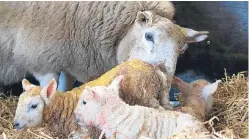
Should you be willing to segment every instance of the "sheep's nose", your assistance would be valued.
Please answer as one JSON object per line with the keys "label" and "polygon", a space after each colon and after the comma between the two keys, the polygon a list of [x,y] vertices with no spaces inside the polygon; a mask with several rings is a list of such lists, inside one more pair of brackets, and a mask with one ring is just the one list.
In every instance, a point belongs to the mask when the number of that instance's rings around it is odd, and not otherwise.
{"label": "sheep's nose", "polygon": [[18,128],[20,124],[18,122],[14,122],[14,128],[18,129]]}

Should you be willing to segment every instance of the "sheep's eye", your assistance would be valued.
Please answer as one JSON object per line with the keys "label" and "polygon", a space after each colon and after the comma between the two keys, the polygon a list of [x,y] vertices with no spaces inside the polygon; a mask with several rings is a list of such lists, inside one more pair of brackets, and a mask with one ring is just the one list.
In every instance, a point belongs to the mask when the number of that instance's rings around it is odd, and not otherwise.
{"label": "sheep's eye", "polygon": [[145,33],[145,37],[147,41],[155,42],[154,41],[154,35],[151,33]]}
{"label": "sheep's eye", "polygon": [[83,104],[85,105],[86,103],[87,102],[83,100]]}
{"label": "sheep's eye", "polygon": [[37,104],[35,104],[31,105],[32,110],[33,109],[36,109],[37,108]]}

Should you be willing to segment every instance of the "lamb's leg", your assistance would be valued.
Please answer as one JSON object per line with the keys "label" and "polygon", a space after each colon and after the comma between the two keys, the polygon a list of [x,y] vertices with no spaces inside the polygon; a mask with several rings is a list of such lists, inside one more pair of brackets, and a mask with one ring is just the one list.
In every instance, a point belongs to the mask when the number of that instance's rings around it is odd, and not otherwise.
{"label": "lamb's leg", "polygon": [[170,76],[166,76],[166,74],[160,70],[157,70],[157,74],[161,77],[162,81],[162,88],[159,92],[159,101],[162,107],[166,109],[172,109],[172,105],[170,104],[169,97],[169,90],[170,92],[171,83],[172,79],[170,78],[168,77]]}
{"label": "lamb's leg", "polygon": [[41,87],[42,87],[46,86],[49,82],[50,81],[54,78],[57,82],[58,84],[59,74],[57,73],[51,73],[43,74],[37,73],[33,73],[34,77],[39,81]]}
{"label": "lamb's leg", "polygon": [[151,107],[156,109],[165,110],[165,108],[161,106],[159,100],[155,99],[157,98],[154,98],[150,99],[148,106],[149,107]]}
{"label": "lamb's leg", "polygon": [[172,110],[173,108],[171,104],[170,105],[169,96],[169,89],[167,88],[164,89],[159,92],[159,101],[161,105],[164,109],[168,109]]}
{"label": "lamb's leg", "polygon": [[59,78],[58,91],[65,92],[71,90],[73,87],[73,82],[75,81],[73,77],[68,73],[62,71],[60,74]]}
{"label": "lamb's leg", "polygon": [[76,131],[71,132],[69,136],[68,135],[68,139],[91,139],[91,138],[89,134],[87,129],[81,128]]}

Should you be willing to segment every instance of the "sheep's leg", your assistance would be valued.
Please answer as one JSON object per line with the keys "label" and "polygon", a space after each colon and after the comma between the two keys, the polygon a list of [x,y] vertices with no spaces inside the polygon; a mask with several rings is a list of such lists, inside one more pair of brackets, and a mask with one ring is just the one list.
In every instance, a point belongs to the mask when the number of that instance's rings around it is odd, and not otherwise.
{"label": "sheep's leg", "polygon": [[5,89],[4,91],[4,86],[0,84],[0,94],[3,93],[4,93]]}
{"label": "sheep's leg", "polygon": [[51,73],[43,74],[37,73],[33,73],[34,77],[39,81],[41,87],[42,87],[46,86],[49,82],[50,81],[54,78],[58,83],[59,75],[58,73]]}
{"label": "sheep's leg", "polygon": [[73,87],[73,82],[75,81],[73,77],[68,73],[62,71],[59,76],[59,80],[58,89],[56,90],[63,92],[65,92],[71,90]]}

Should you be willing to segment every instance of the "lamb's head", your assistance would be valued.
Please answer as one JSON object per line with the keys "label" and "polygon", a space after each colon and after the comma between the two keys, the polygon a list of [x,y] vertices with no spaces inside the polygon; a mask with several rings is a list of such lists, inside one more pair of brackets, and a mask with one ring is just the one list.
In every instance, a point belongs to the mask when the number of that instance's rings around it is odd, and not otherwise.
{"label": "lamb's head", "polygon": [[197,94],[195,95],[200,95],[200,97],[201,97],[206,101],[207,107],[208,108],[207,111],[208,112],[212,109],[213,101],[213,96],[212,96],[216,91],[218,87],[218,85],[221,81],[222,80],[217,80],[217,81],[213,83],[209,83],[208,81],[201,79],[190,83],[190,87],[192,87],[193,92],[191,92]]}
{"label": "lamb's head", "polygon": [[120,82],[125,78],[121,75],[120,75],[113,80],[109,86],[98,86],[92,87],[86,86],[81,95],[74,113],[76,121],[80,126],[85,127],[86,125],[90,125],[99,126],[105,121],[105,113],[110,113],[113,107],[114,107],[120,104],[120,103],[124,103],[119,97],[119,92]]}
{"label": "lamb's head", "polygon": [[135,58],[140,59],[151,64],[161,64],[165,65],[169,75],[173,75],[175,71],[177,59],[179,55],[180,51],[186,49],[188,43],[204,41],[207,37],[208,31],[194,31],[194,30],[181,27],[175,24],[170,20],[149,11],[145,11],[143,12],[139,12],[134,23],[130,29],[119,43],[117,53],[117,59],[119,64],[130,59],[134,59]]}
{"label": "lamb's head", "polygon": [[206,100],[207,100],[207,98],[213,94],[214,94],[217,89],[218,85],[221,81],[222,80],[217,80],[217,81],[211,84],[211,83],[206,80],[202,79],[201,79],[194,81],[189,84],[193,91],[190,93],[194,93],[201,96]]}
{"label": "lamb's head", "polygon": [[20,96],[19,99],[15,115],[14,122],[14,127],[17,129],[23,129],[26,127],[33,127],[37,126],[42,123],[43,119],[43,111],[45,106],[49,104],[52,98],[55,93],[57,86],[57,82],[53,79],[43,88],[39,87],[41,86],[36,86],[30,83],[29,84],[29,80],[23,79],[22,84],[24,91]]}

